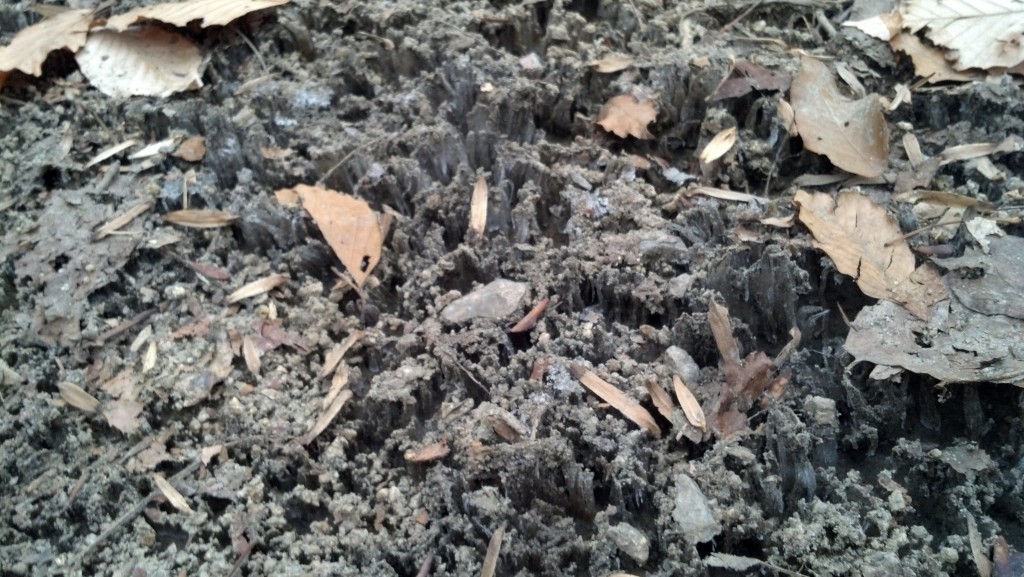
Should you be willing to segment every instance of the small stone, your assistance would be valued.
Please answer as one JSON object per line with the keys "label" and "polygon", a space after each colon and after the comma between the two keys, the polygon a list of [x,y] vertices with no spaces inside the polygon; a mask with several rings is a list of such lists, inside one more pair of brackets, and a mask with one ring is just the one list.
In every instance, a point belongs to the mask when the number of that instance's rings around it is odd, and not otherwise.
{"label": "small stone", "polygon": [[624,553],[633,559],[641,566],[645,564],[648,558],[650,545],[648,538],[639,530],[632,526],[626,523],[620,523],[608,529],[608,536],[613,543]]}
{"label": "small stone", "polygon": [[699,367],[687,351],[675,346],[672,346],[665,350],[666,362],[666,366],[673,372],[677,374],[683,379],[684,383],[691,387],[700,384],[700,371]]}
{"label": "small stone", "polygon": [[517,311],[528,290],[528,285],[503,279],[498,279],[450,303],[442,310],[441,315],[444,320],[453,323],[462,323],[477,318],[500,320],[505,318]]}
{"label": "small stone", "polygon": [[685,474],[679,474],[676,479],[675,507],[673,513],[673,519],[688,542],[694,544],[708,541],[721,531],[720,525],[715,519],[705,496],[694,480]]}
{"label": "small stone", "polygon": [[834,427],[838,425],[838,415],[835,400],[827,398],[815,396],[808,396],[804,402],[803,409],[805,414],[810,417],[814,424],[825,427]]}

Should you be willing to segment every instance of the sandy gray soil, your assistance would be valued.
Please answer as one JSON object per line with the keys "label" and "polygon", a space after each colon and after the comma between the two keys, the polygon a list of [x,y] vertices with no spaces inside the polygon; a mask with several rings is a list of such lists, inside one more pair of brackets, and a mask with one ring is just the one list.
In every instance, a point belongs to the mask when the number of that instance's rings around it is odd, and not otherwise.
{"label": "sandy gray soil", "polygon": [[[793,178],[831,168],[786,135],[776,113],[777,90],[713,100],[732,58],[750,60],[783,75],[797,71],[796,48],[852,62],[868,90],[890,95],[896,82],[913,83],[911,65],[849,32],[831,30],[849,4],[834,2],[531,1],[318,2],[307,0],[215,30],[189,30],[210,57],[203,90],[162,99],[111,100],[87,85],[66,56],[51,58],[45,79],[13,79],[0,106],[0,575],[397,575],[479,575],[492,533],[505,530],[496,575],[931,575],[977,575],[968,529],[972,517],[986,553],[999,535],[1024,548],[1020,390],[1008,385],[947,386],[911,374],[876,382],[842,350],[847,316],[871,302],[813,246],[806,229],[764,227],[759,219],[792,214]],[[745,413],[752,431],[724,441],[658,415],[645,386],[650,378],[669,389],[673,372],[697,370],[693,392],[707,410],[722,390],[721,360],[706,319],[712,298],[728,308],[742,351],[777,355],[798,326],[804,339],[780,370],[789,380],[778,398],[755,398]],[[276,201],[274,190],[321,180],[396,216],[365,298],[335,285],[340,264],[309,217]],[[929,150],[1023,133],[1020,90],[1007,82],[923,90],[887,119],[912,128]],[[621,139],[594,126],[601,104],[623,92],[649,94],[659,106],[651,140]],[[307,445],[299,442],[321,413],[331,379],[318,378],[329,350],[359,329],[366,333],[343,358],[353,396],[324,432]],[[171,136],[205,135],[208,154],[196,164],[167,155],[133,162],[123,155],[87,168],[95,153],[132,137],[150,143]],[[573,365],[592,370],[655,413],[663,435],[657,439],[596,398],[572,376]],[[499,278],[527,288],[510,313],[486,298],[470,320],[451,321],[444,308]],[[202,230],[173,227],[162,216],[182,207],[184,186],[192,207],[231,211],[241,218],[230,227]],[[697,183],[769,196],[766,206],[679,195],[681,173],[698,175]],[[715,133],[737,125],[741,144],[704,175],[694,158]],[[946,189],[998,198],[997,187],[958,164],[938,175]],[[468,234],[471,191],[479,174],[488,180],[490,206],[484,238]],[[225,295],[272,272],[291,279],[271,294],[228,305]],[[94,241],[93,230],[144,199],[155,205],[118,234]],[[0,39],[27,25],[24,2],[0,5]],[[91,415],[64,402],[61,383],[75,384],[102,401]],[[586,65],[610,52],[631,54],[638,66],[608,75]],[[545,296],[552,302],[535,328],[515,334],[508,329]],[[170,479],[193,512],[178,510],[157,490],[154,473]],[[124,434],[104,415],[133,403],[142,408]],[[405,456],[443,440],[451,452],[436,461],[410,462]],[[255,375],[239,350],[246,337],[262,345],[261,369]],[[997,158],[1004,171],[1019,175],[1024,155]],[[227,281],[203,277],[189,262],[229,272]],[[148,343],[155,343],[155,364],[144,373]]]}

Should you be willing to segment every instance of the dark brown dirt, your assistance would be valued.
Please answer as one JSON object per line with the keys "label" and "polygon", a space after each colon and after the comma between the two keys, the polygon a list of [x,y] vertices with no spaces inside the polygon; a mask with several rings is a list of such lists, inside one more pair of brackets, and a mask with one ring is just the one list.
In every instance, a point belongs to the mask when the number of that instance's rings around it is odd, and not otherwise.
{"label": "dark brown dirt", "polygon": [[[89,88],[67,57],[52,57],[43,80],[14,78],[0,107],[0,575],[479,575],[492,531],[506,527],[496,575],[756,575],[783,569],[805,575],[976,575],[967,521],[973,516],[986,552],[998,536],[1023,549],[1021,393],[1007,385],[947,386],[910,374],[879,382],[842,352],[845,322],[869,301],[811,245],[806,229],[764,227],[760,218],[790,215],[793,178],[831,170],[827,160],[802,150],[776,118],[776,90],[711,101],[734,57],[789,75],[799,66],[792,48],[861,63],[861,82],[882,95],[914,76],[903,59],[873,57],[849,30],[832,35],[814,16],[839,20],[850,3],[596,1],[300,2],[221,29],[188,31],[210,56],[203,90],[169,97],[114,101]],[[732,440],[676,438],[683,421],[657,418],[664,435],[655,439],[589,393],[568,371],[572,362],[589,368],[657,414],[644,385],[650,378],[669,388],[680,348],[700,367],[693,392],[708,410],[721,387],[720,359],[706,319],[711,298],[728,307],[743,352],[779,353],[796,325],[804,340],[782,368],[791,378],[780,399],[754,402],[746,414],[753,432]],[[397,215],[365,297],[334,287],[341,266],[308,216],[275,201],[275,189],[320,181]],[[910,126],[929,149],[1023,133],[1020,91],[1010,81],[921,91],[887,120]],[[319,416],[330,381],[317,378],[328,350],[358,329],[367,334],[345,357],[353,396],[326,431],[306,446],[297,442]],[[644,93],[659,103],[653,140],[620,139],[595,129],[594,118],[608,97]],[[529,291],[512,315],[449,323],[443,307],[498,278],[524,283]],[[129,138],[150,142],[177,135],[205,135],[208,153],[198,164],[165,155],[135,162],[123,156],[86,168],[95,153]],[[185,186],[193,207],[231,211],[241,218],[229,227],[205,230],[174,228],[161,215],[182,207]],[[681,173],[698,175],[698,183],[769,196],[766,206],[679,195]],[[996,199],[1003,189],[958,164],[938,175],[944,189]],[[242,337],[260,335],[269,322],[293,340],[267,351],[254,375],[238,350]],[[704,175],[694,159],[715,133],[737,125],[741,144]],[[488,179],[490,207],[484,239],[467,234],[471,191],[480,173]],[[228,306],[225,295],[272,272],[290,276],[290,283],[273,293]],[[119,234],[94,242],[92,230],[143,199],[155,206]],[[137,430],[124,435],[102,413],[128,397],[142,406]],[[638,66],[615,74],[597,74],[586,63],[609,52],[632,54]],[[90,415],[62,401],[60,383],[74,383],[104,403]],[[0,5],[0,40],[28,24],[24,2]],[[178,511],[156,490],[154,473],[170,478],[194,512]],[[544,296],[553,302],[528,334],[507,329]],[[451,453],[435,462],[410,463],[404,454],[446,440]],[[717,553],[764,560],[748,570],[723,568]],[[216,266],[232,274],[226,282],[202,277],[187,262]],[[1020,174],[1024,154],[996,159],[1008,175]],[[117,336],[100,336],[147,310],[151,315]],[[156,366],[142,371],[148,345],[155,342]],[[201,450],[218,445],[225,449],[201,465]],[[526,69],[519,60],[533,52],[543,67]],[[551,363],[542,379],[530,379],[537,362]]]}

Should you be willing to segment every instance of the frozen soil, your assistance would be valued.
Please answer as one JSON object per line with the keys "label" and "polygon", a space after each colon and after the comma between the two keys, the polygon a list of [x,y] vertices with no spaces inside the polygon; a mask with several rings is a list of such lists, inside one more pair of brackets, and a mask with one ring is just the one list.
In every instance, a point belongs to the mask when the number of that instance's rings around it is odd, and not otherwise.
{"label": "frozen soil", "polygon": [[[787,137],[776,113],[777,91],[710,101],[734,57],[793,74],[797,48],[852,63],[869,90],[891,95],[896,82],[913,82],[910,66],[847,32],[830,30],[849,3],[581,1],[336,2],[307,0],[212,31],[189,30],[211,56],[203,90],[163,99],[111,100],[88,87],[67,57],[51,58],[44,81],[17,80],[4,89],[0,117],[0,575],[479,575],[491,534],[505,527],[496,575],[757,575],[784,569],[802,575],[978,575],[968,529],[972,518],[985,552],[998,535],[1023,548],[1021,393],[1011,386],[946,386],[911,374],[879,382],[842,352],[845,324],[868,300],[811,245],[806,229],[764,227],[759,218],[790,215],[793,178],[830,171],[829,164]],[[682,349],[701,367],[693,392],[707,409],[721,387],[720,359],[706,317],[711,298],[728,307],[743,352],[778,354],[798,326],[804,339],[785,364],[789,384],[779,398],[754,404],[747,413],[752,432],[729,440],[676,438],[684,423],[657,416],[664,435],[656,439],[588,392],[569,374],[572,363],[589,368],[657,414],[644,385],[650,378],[668,388]],[[1023,133],[1020,92],[1008,82],[924,90],[890,116],[895,164],[902,132],[911,129],[929,149]],[[323,179],[325,186],[355,194],[396,217],[365,297],[335,285],[340,264],[309,217],[275,201],[274,190]],[[594,128],[596,114],[607,98],[624,93],[648,94],[660,107],[653,140],[619,139]],[[344,359],[353,396],[322,435],[304,446],[298,440],[321,414],[330,379],[318,379],[327,351],[358,329],[366,333]],[[449,322],[443,307],[498,278],[523,283],[529,290],[512,314]],[[195,164],[168,155],[85,165],[97,152],[132,137],[149,143],[174,135],[205,135],[208,154]],[[174,229],[161,215],[182,207],[185,187],[192,207],[231,211],[241,218],[228,228]],[[769,196],[766,206],[677,194],[679,173],[698,174],[700,183]],[[703,175],[694,158],[714,133],[738,126],[740,145]],[[248,369],[238,344],[269,324],[284,343],[266,352],[258,375]],[[946,189],[998,198],[996,186],[957,164],[939,173]],[[488,180],[490,206],[484,238],[468,234],[470,194],[479,174]],[[146,198],[155,206],[119,234],[93,241],[93,229]],[[102,414],[122,395],[142,405],[137,430],[124,435]],[[227,305],[226,294],[272,272],[291,280],[271,294]],[[101,411],[90,415],[61,401],[60,383],[73,383],[101,399]],[[598,74],[586,63],[610,52],[633,54],[638,66],[615,74]],[[27,25],[25,2],[0,5],[2,38]],[[507,329],[546,296],[552,304],[529,333]],[[153,474],[169,478],[193,511],[178,510],[158,491]],[[451,451],[438,460],[410,463],[405,454],[444,440]],[[714,567],[713,553],[764,560],[762,565]],[[199,275],[189,261],[231,272],[224,282]],[[999,157],[1002,169],[1019,175],[1024,155]],[[142,372],[148,341],[156,344],[156,366]],[[108,331],[142,314],[138,323],[115,335]],[[541,67],[520,62],[533,52]]]}

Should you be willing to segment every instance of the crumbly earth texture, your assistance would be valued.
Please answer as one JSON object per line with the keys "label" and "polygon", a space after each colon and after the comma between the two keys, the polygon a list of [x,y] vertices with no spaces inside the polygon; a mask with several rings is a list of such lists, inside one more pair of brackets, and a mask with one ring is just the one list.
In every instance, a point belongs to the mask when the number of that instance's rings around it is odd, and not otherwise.
{"label": "crumbly earth texture", "polygon": [[[794,177],[831,171],[827,160],[802,149],[778,118],[779,90],[712,98],[736,59],[792,76],[801,50],[851,63],[868,90],[885,95],[914,80],[912,65],[836,24],[849,2],[681,2],[584,0],[408,2],[300,0],[217,28],[184,30],[208,55],[203,88],[165,98],[114,100],[89,87],[66,54],[50,57],[43,79],[10,78],[0,98],[0,575],[326,575],[347,576],[480,575],[492,536],[501,536],[496,575],[759,575],[973,575],[998,536],[1023,548],[1021,394],[1009,385],[945,386],[913,374],[877,381],[843,352],[845,322],[870,301],[814,247],[805,228],[763,225],[761,219],[791,215]],[[722,361],[707,321],[712,299],[727,309],[743,355],[759,351],[774,359],[799,327],[802,341],[778,369],[785,385],[743,407],[749,430],[724,440],[689,427],[679,410],[664,418],[648,394],[649,381],[672,392],[672,373],[686,373],[695,399],[710,411],[723,386]],[[890,126],[910,127],[929,150],[1023,133],[1024,102],[1012,81],[920,91],[887,118]],[[392,220],[378,265],[360,293],[338,279],[344,269],[307,213],[278,201],[275,190],[316,182],[363,199]],[[651,139],[620,138],[595,126],[603,103],[623,93],[657,102]],[[137,160],[121,154],[87,167],[96,153],[131,138],[145,142],[205,136],[206,155],[193,162],[164,152]],[[578,371],[591,370],[656,416],[660,438],[635,424],[579,383]],[[937,175],[945,189],[993,197],[992,183],[962,165],[949,165]],[[187,206],[231,212],[239,219],[219,228],[184,228],[164,220]],[[763,205],[678,193],[687,181],[768,197]],[[738,127],[738,144],[722,158],[702,167],[696,155],[721,129]],[[29,24],[28,1],[0,4],[0,40]],[[489,199],[483,235],[469,230],[471,193],[483,175]],[[333,381],[351,395],[319,436],[305,437],[325,411]],[[288,277],[281,287],[234,303],[228,294],[271,273]],[[99,239],[96,229],[143,201],[152,207],[114,233]],[[611,53],[629,54],[635,65],[607,74],[589,64]],[[551,301],[535,325],[519,333],[510,328],[545,297]],[[360,330],[332,375],[323,375],[329,352]],[[996,159],[1006,174],[1019,174],[1024,158],[1017,152]],[[100,401],[92,413],[75,406],[74,386]],[[503,296],[459,300],[490,285]],[[180,494],[182,504],[157,485],[162,476]],[[439,457],[416,459],[424,448],[441,448]]]}

